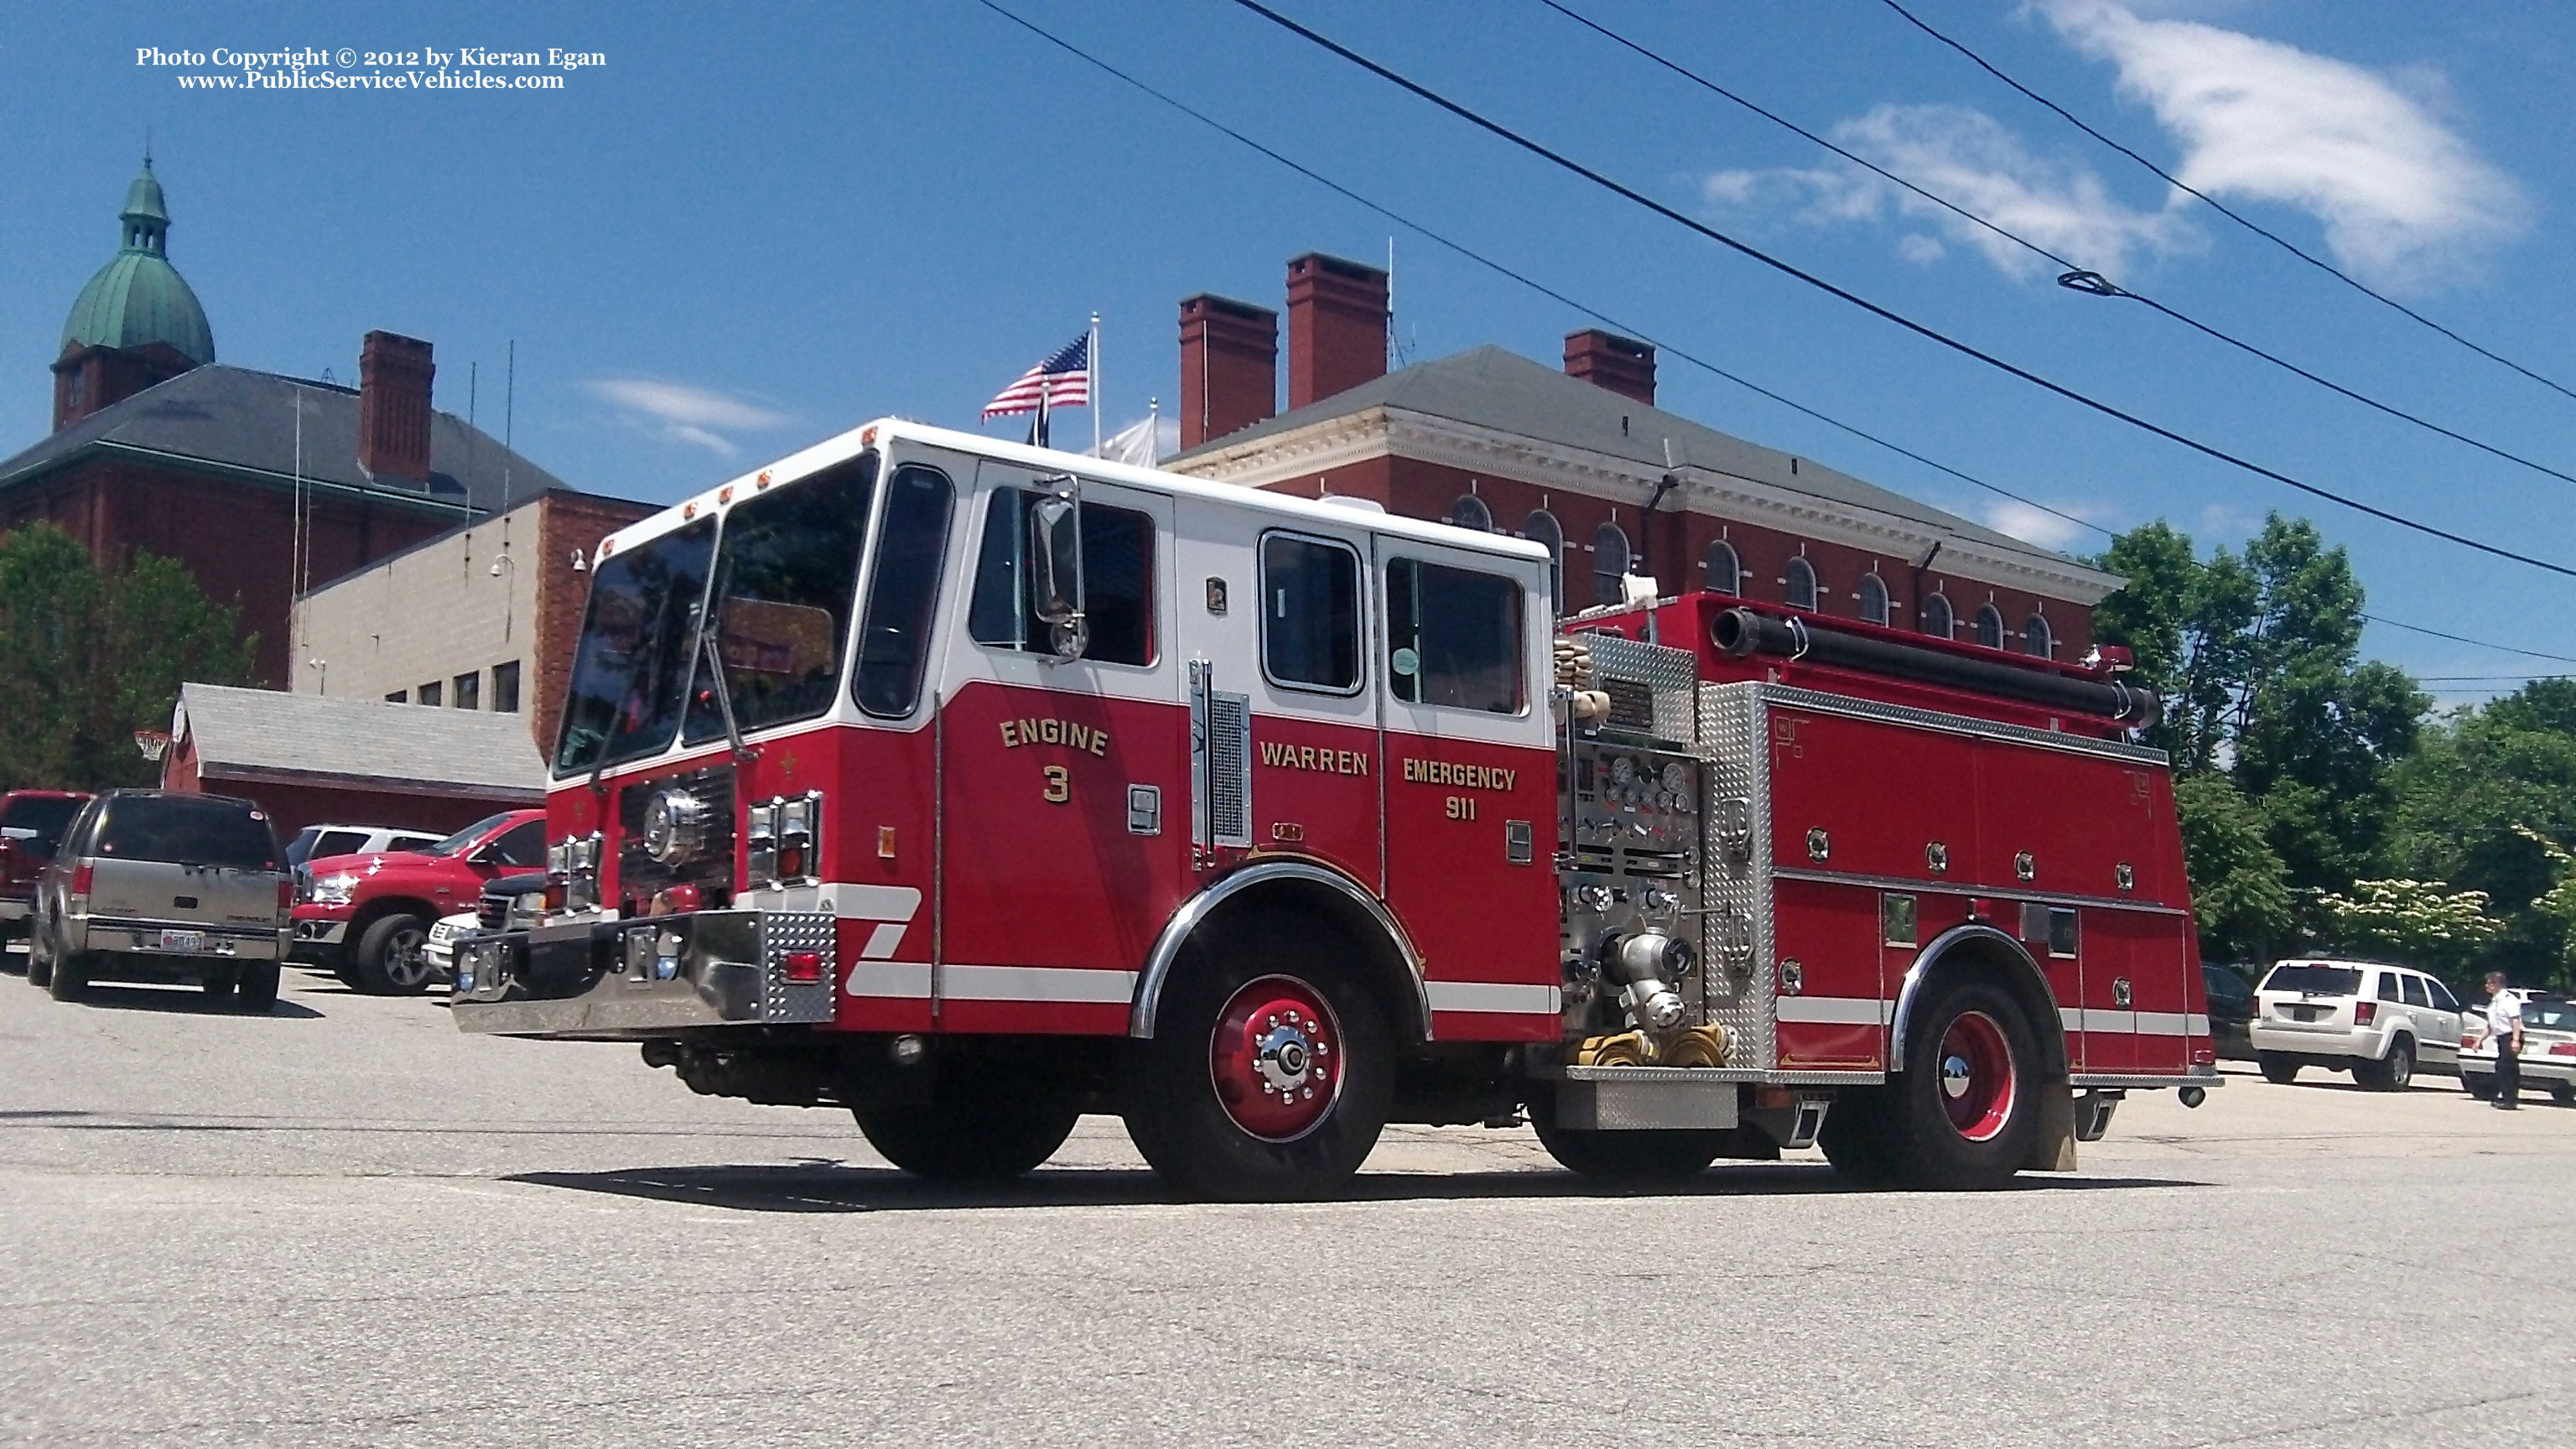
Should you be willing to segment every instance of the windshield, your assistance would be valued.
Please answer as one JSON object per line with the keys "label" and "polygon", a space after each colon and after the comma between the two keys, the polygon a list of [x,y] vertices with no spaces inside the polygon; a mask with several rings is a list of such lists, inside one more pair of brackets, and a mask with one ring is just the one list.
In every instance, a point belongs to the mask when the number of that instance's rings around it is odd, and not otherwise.
{"label": "windshield", "polygon": [[2276,966],[2263,983],[2263,989],[2312,995],[2352,995],[2359,991],[2362,972],[2357,968],[2310,964],[2284,963]]}
{"label": "windshield", "polygon": [[487,817],[440,841],[420,848],[418,853],[434,856],[451,856],[467,848],[509,819],[512,812],[504,812]]}
{"label": "windshield", "polygon": [[[744,732],[820,714],[832,704],[841,671],[877,461],[872,452],[832,469],[742,502],[726,513],[715,568],[718,648],[736,727]],[[702,667],[690,704],[685,740],[692,745],[723,737],[725,720]]]}
{"label": "windshield", "polygon": [[278,869],[279,847],[267,817],[243,801],[219,797],[184,795],[141,795],[112,799],[93,851],[101,857],[267,871]]}
{"label": "windshield", "polygon": [[647,755],[667,745],[677,726],[713,549],[717,521],[709,516],[599,564],[566,699],[554,768],[560,775]]}
{"label": "windshield", "polygon": [[18,848],[37,859],[49,858],[64,831],[86,802],[85,798],[60,796],[28,796],[11,801],[0,813],[0,827],[34,831],[32,837],[17,841]]}

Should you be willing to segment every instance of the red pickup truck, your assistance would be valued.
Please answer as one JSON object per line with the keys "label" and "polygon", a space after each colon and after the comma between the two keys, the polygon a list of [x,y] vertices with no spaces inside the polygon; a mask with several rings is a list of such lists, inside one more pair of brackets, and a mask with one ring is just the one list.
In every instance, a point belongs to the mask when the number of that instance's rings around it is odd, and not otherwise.
{"label": "red pickup truck", "polygon": [[308,894],[294,907],[291,960],[331,968],[343,983],[366,994],[401,995],[424,991],[435,973],[420,951],[431,926],[439,917],[474,908],[486,881],[496,876],[543,868],[546,848],[544,811],[531,809],[495,814],[423,849],[316,858],[308,863]]}
{"label": "red pickup truck", "polygon": [[12,791],[0,797],[0,944],[26,933],[36,880],[51,857],[64,830],[91,797],[83,793],[31,789]]}

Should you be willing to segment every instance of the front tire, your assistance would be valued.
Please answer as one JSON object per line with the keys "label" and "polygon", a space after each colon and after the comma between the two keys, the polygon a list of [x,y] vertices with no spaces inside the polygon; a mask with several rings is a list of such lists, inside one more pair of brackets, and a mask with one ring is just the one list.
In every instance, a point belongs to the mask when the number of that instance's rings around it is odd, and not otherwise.
{"label": "front tire", "polygon": [[91,960],[87,954],[64,952],[52,961],[47,988],[53,1000],[65,1002],[77,1001],[86,995],[90,982]]}
{"label": "front tire", "polygon": [[422,917],[406,912],[391,912],[372,921],[361,935],[352,964],[353,988],[365,994],[385,996],[414,995],[425,991],[434,973],[420,950],[426,939],[427,924]]}
{"label": "front tire", "polygon": [[944,1070],[925,1103],[869,1103],[852,1106],[854,1118],[869,1144],[898,1169],[929,1180],[944,1182],[997,1182],[1019,1177],[1047,1161],[1069,1136],[1079,1115],[1079,1102],[1052,1082],[1036,1081],[986,1062],[971,1068],[953,1066]]}
{"label": "front tire", "polygon": [[2564,1082],[2552,1082],[2549,1087],[2553,1102],[2561,1106],[2576,1106],[2576,1084]]}
{"label": "front tire", "polygon": [[1374,1148],[1391,1108],[1393,1044],[1386,1005],[1335,957],[1339,938],[1319,933],[1303,918],[1274,915],[1227,934],[1220,950],[1192,950],[1164,996],[1156,1036],[1129,1042],[1119,1084],[1123,1116],[1139,1153],[1180,1193],[1195,1198],[1231,1201],[1276,1201],[1320,1198],[1341,1188]]}
{"label": "front tire", "polygon": [[1900,1071],[1880,1088],[1848,1094],[1827,1118],[1828,1129],[1847,1109],[1860,1108],[1840,1134],[1840,1155],[1829,1148],[1829,1160],[1862,1182],[1880,1181],[1923,1190],[1974,1191],[2004,1187],[2029,1159],[2040,1125],[2040,1050],[2025,1013],[2012,994],[1988,978],[1963,974],[1948,976],[1928,993],[1910,1033]]}
{"label": "front tire", "polygon": [[2279,1053],[2265,1052],[2258,1055],[2258,1064],[2262,1075],[2267,1081],[2277,1085],[2288,1085],[2296,1080],[2302,1065],[2294,1059]]}

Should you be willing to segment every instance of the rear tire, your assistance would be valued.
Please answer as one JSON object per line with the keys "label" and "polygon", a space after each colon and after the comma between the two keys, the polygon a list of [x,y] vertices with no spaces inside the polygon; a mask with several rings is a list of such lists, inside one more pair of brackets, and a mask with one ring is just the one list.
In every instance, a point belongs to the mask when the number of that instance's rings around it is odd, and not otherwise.
{"label": "rear tire", "polygon": [[1889,1180],[1909,1188],[1954,1191],[1992,1190],[2008,1184],[2031,1155],[2040,1124],[2040,1049],[2019,1001],[2001,985],[1983,976],[1953,973],[1930,988],[1913,1022],[1900,1071],[1874,1094],[1877,1122],[1860,1124]]}
{"label": "rear tire", "polygon": [[245,1013],[265,1015],[271,1012],[278,998],[281,980],[281,967],[274,962],[245,965],[240,968],[235,1006]]}
{"label": "rear tire", "polygon": [[1279,914],[1243,921],[1215,949],[1193,946],[1162,998],[1156,1036],[1127,1042],[1118,1089],[1130,1138],[1155,1170],[1183,1196],[1224,1201],[1277,1201],[1320,1198],[1340,1189],[1373,1150],[1391,1109],[1394,1047],[1387,1005],[1341,962],[1349,944],[1302,916]]}
{"label": "rear tire", "polygon": [[28,984],[40,988],[48,987],[52,975],[53,959],[41,933],[30,930],[28,964],[25,978]]}
{"label": "rear tire", "polygon": [[2267,1081],[2277,1085],[2288,1085],[2295,1081],[2301,1068],[2301,1063],[2280,1053],[2264,1052],[2257,1055],[2260,1072]]}
{"label": "rear tire", "polygon": [[1530,1122],[1543,1147],[1563,1168],[1582,1176],[1608,1182],[1678,1182],[1700,1175],[1735,1140],[1731,1130],[1675,1130],[1607,1131],[1568,1128],[1557,1125],[1556,1096],[1552,1082],[1534,1087],[1529,1104]]}
{"label": "rear tire", "polygon": [[2559,1106],[2576,1106],[2576,1084],[2564,1082],[2554,1082],[2550,1084],[2551,1099]]}
{"label": "rear tire", "polygon": [[361,934],[352,963],[353,987],[364,994],[389,996],[421,994],[428,987],[433,973],[421,950],[429,928],[422,917],[398,910],[374,919]]}
{"label": "rear tire", "polygon": [[1079,1103],[1055,1084],[1008,1072],[1000,1063],[980,1062],[971,1067],[943,1070],[927,1103],[875,1103],[852,1106],[853,1115],[868,1144],[897,1168],[928,1180],[943,1182],[999,1182],[1022,1176],[1047,1160],[1066,1141],[1079,1115]]}
{"label": "rear tire", "polygon": [[66,953],[54,960],[47,986],[53,1000],[67,1002],[80,1000],[87,993],[91,969],[91,960],[87,953]]}
{"label": "rear tire", "polygon": [[2410,1038],[2399,1036],[2390,1046],[2385,1057],[2377,1061],[2356,1061],[2353,1070],[2357,1083],[2373,1090],[2394,1091],[2406,1089],[2411,1082],[2415,1066],[2415,1049]]}

